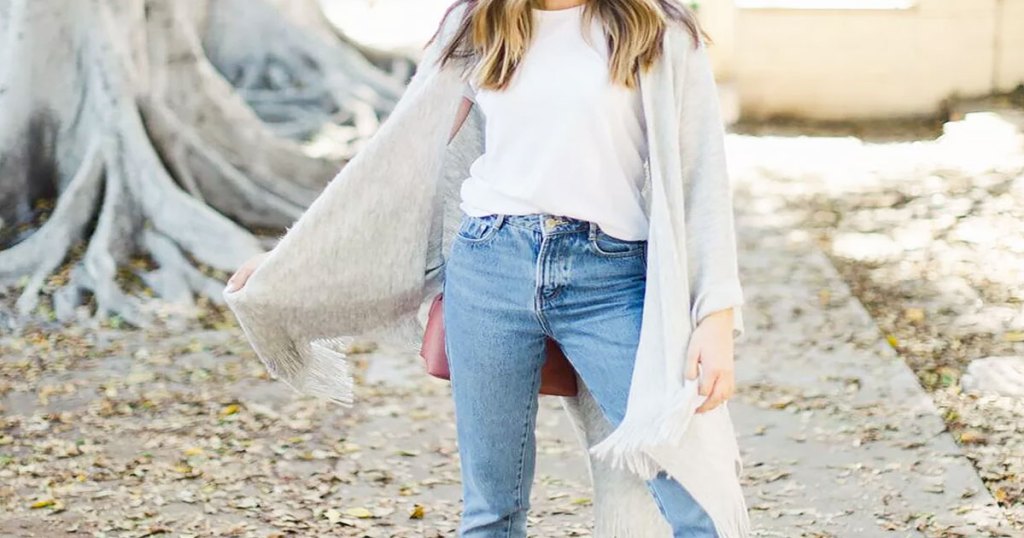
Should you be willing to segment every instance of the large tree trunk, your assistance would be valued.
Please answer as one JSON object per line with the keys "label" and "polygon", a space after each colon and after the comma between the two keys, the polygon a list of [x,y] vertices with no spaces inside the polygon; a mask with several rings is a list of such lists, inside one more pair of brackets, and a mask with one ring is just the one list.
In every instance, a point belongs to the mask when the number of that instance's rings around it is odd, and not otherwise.
{"label": "large tree trunk", "polygon": [[[390,74],[372,64],[328,26],[313,0],[0,0],[0,295],[18,296],[8,325],[51,316],[65,322],[83,313],[100,318],[115,315],[134,325],[146,325],[170,303],[192,313],[196,296],[219,302],[223,276],[268,245],[248,230],[274,233],[291,224],[388,113],[402,92],[404,73]],[[152,293],[163,300],[142,300]]]}

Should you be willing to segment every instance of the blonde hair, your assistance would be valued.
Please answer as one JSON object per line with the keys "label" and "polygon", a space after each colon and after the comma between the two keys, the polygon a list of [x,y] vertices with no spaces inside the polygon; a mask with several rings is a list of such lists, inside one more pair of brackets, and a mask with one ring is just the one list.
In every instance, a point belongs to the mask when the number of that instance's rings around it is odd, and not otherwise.
{"label": "blonde hair", "polygon": [[[474,57],[480,61],[476,67],[479,87],[495,90],[506,89],[524,56],[531,39],[533,28],[531,8],[540,6],[540,0],[458,0],[448,8],[444,18],[458,5],[469,4],[451,40],[445,45],[440,59],[441,65],[458,58]],[[584,9],[584,22],[589,23],[595,16],[599,18],[607,36],[610,54],[609,69],[611,82],[621,84],[629,88],[635,87],[637,74],[651,66],[662,52],[662,42],[668,24],[679,23],[691,34],[695,47],[700,39],[709,40],[691,9],[675,0],[587,0]],[[429,42],[435,40],[439,34],[439,28]]]}

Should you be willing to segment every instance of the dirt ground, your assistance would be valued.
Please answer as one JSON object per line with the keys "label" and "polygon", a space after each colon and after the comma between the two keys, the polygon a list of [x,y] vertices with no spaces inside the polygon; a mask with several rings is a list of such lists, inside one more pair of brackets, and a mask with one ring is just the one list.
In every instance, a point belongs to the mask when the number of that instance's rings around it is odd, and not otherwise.
{"label": "dirt ground", "polygon": [[[395,379],[385,364],[362,370],[357,407],[350,410],[293,395],[283,384],[270,380],[237,329],[207,329],[180,336],[109,329],[98,331],[80,329],[62,332],[35,331],[16,338],[5,338],[0,348],[3,404],[0,443],[0,504],[3,508],[0,536],[287,536],[452,536],[458,496],[458,467],[446,383],[424,376],[414,365],[404,365],[406,379]],[[565,521],[590,507],[582,460],[539,468],[534,518],[563,537],[589,533],[584,524]],[[577,450],[572,437],[551,435],[570,427],[545,399],[539,444],[541,455]]]}

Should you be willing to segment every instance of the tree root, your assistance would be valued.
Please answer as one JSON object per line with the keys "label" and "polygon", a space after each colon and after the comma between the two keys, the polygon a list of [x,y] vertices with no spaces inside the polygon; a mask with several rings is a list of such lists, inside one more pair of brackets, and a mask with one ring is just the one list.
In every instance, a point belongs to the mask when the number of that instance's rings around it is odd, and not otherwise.
{"label": "tree root", "polygon": [[[279,102],[290,102],[295,89],[324,88],[323,95],[309,101],[317,104],[327,102],[329,106],[303,107],[310,112],[314,112],[326,117],[339,110],[352,111],[351,121],[360,133],[373,132],[393,107],[403,91],[403,82],[379,69],[361,54],[338,39],[337,32],[330,29],[315,2],[303,1],[269,3],[264,0],[219,0],[211,11],[209,26],[218,30],[204,33],[204,44],[212,62],[229,77],[238,75],[244,88],[283,92]],[[263,95],[258,111],[266,111],[267,96]]]}
{"label": "tree root", "polygon": [[140,312],[137,301],[123,292],[116,281],[118,265],[127,261],[134,248],[134,244],[121,242],[126,238],[132,238],[141,225],[141,219],[131,202],[126,185],[127,178],[124,169],[110,150],[113,144],[108,144],[106,157],[108,162],[102,206],[96,227],[82,260],[72,271],[72,280],[93,293],[96,301],[96,316],[102,320],[110,314],[115,314],[136,326],[148,325],[148,319]]}
{"label": "tree root", "polygon": [[161,53],[153,60],[155,66],[151,70],[151,94],[141,100],[142,113],[147,122],[159,106],[171,110],[180,123],[190,126],[204,145],[214,147],[229,162],[259,186],[272,190],[288,185],[306,189],[305,195],[284,197],[303,206],[322,189],[344,163],[344,149],[339,149],[335,154],[321,157],[310,155],[297,142],[277,136],[223,77],[209,61],[194,28],[188,27],[177,4],[160,3],[149,11],[149,21],[152,49]]}
{"label": "tree root", "polygon": [[32,274],[18,303],[19,312],[35,308],[34,293],[40,289],[45,278],[57,268],[74,242],[83,236],[85,227],[95,211],[104,169],[98,139],[94,139],[87,150],[85,159],[65,191],[67,195],[58,199],[55,209],[43,226],[27,239],[0,253],[0,286],[8,286],[23,275]]}
{"label": "tree root", "polygon": [[[265,249],[264,243],[243,226],[284,228],[296,219],[359,144],[358,137],[370,134],[401,94],[401,85],[338,41],[330,41],[274,16],[263,0],[241,6],[244,22],[224,19],[239,0],[99,0],[69,4],[56,0],[0,0],[0,57],[18,62],[0,66],[0,213],[0,229],[23,230],[28,223],[12,219],[43,197],[57,201],[47,220],[0,249],[0,298],[12,285],[21,285],[14,309],[20,323],[38,314],[41,298],[50,292],[55,319],[65,322],[79,318],[90,295],[97,320],[116,316],[132,325],[146,326],[170,313],[191,317],[197,312],[195,296],[205,296],[220,305],[223,284],[194,263],[231,273],[245,260]],[[245,93],[261,113],[276,113],[282,121],[269,128],[204,55],[201,30],[227,68],[252,89]],[[345,149],[318,158],[296,142],[278,137],[274,126],[298,136],[317,131],[343,141]],[[144,302],[123,279],[125,266],[162,300]],[[239,61],[239,50],[224,45],[238,38],[249,44],[261,44],[252,63]],[[66,283],[50,291],[62,278],[50,279],[70,262]],[[267,76],[277,69],[282,86],[267,87]],[[281,38],[280,48],[270,49],[268,28]],[[79,260],[68,260],[76,244],[85,246]],[[131,262],[146,254],[150,261],[141,268]]]}
{"label": "tree root", "polygon": [[142,241],[143,245],[152,255],[159,265],[159,269],[141,275],[144,281],[163,299],[171,302],[180,303],[191,307],[195,305],[193,293],[209,297],[215,304],[225,304],[221,295],[224,284],[207,276],[193,266],[173,241],[166,236],[151,229],[143,230]]}
{"label": "tree root", "polygon": [[273,190],[263,188],[228,162],[226,158],[201,140],[194,130],[178,121],[173,112],[164,105],[150,107],[148,127],[153,139],[160,141],[161,146],[171,148],[167,159],[170,169],[177,177],[182,178],[187,190],[197,199],[220,209],[222,213],[248,226],[284,227],[294,222],[316,194],[289,183],[276,183]]}

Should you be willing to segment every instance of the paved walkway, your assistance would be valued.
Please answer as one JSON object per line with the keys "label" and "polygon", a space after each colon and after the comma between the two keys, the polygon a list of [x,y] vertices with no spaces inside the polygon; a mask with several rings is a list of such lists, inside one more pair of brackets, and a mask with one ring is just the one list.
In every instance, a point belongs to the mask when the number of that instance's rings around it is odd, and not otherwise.
{"label": "paved walkway", "polygon": [[1007,524],[968,460],[961,453],[914,375],[883,339],[868,314],[851,294],[823,253],[816,248],[805,233],[788,228],[785,216],[771,199],[753,199],[741,190],[736,201],[740,210],[742,267],[749,304],[745,312],[750,337],[738,346],[738,396],[732,410],[745,458],[748,501],[755,527],[761,536],[998,536]]}

